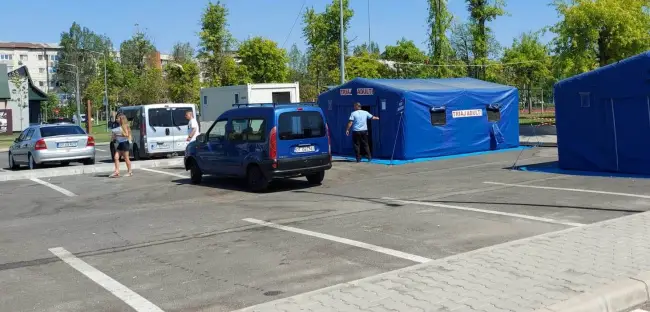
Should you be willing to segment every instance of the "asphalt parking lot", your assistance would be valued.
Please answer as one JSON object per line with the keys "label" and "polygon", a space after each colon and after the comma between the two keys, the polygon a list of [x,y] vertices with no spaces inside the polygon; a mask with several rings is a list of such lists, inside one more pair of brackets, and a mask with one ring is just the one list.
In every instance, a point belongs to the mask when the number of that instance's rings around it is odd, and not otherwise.
{"label": "asphalt parking lot", "polygon": [[[381,165],[336,162],[322,186],[311,187],[302,179],[278,182],[267,193],[248,193],[239,182],[227,179],[206,178],[203,185],[189,185],[188,173],[181,168],[138,169],[133,177],[110,179],[105,175],[82,175],[2,182],[0,186],[0,290],[0,311],[231,311],[448,256],[523,238],[646,211],[650,206],[649,180],[639,179],[559,175],[507,170],[521,152],[517,151],[389,167]],[[530,149],[521,153],[518,165],[556,161],[555,149]]]}

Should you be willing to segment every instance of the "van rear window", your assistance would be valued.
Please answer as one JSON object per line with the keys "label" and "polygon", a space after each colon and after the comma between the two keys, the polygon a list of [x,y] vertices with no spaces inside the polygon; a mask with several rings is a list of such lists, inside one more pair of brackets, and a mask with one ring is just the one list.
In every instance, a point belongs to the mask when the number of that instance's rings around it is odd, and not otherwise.
{"label": "van rear window", "polygon": [[172,120],[172,115],[171,111],[165,108],[149,108],[148,111],[148,115],[149,125],[152,127],[173,127]]}
{"label": "van rear window", "polygon": [[174,109],[160,108],[152,108],[148,110],[149,125],[153,127],[170,127],[179,126],[177,127],[187,126],[189,122],[185,117],[185,113],[188,111],[192,111],[192,108],[188,107],[179,107]]}
{"label": "van rear window", "polygon": [[278,124],[278,131],[280,140],[290,140],[311,138],[322,137],[326,135],[325,123],[320,113],[312,111],[298,111],[296,112],[288,112],[280,114]]}

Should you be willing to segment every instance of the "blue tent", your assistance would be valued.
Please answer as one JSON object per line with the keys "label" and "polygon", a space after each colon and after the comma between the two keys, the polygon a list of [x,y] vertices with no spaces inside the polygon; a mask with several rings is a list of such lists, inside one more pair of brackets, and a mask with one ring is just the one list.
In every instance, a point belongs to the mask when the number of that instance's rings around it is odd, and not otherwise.
{"label": "blue tent", "polygon": [[369,121],[369,131],[372,155],[376,158],[409,160],[418,158],[442,156],[516,147],[519,145],[518,102],[518,92],[516,88],[469,78],[435,79],[371,79],[357,78],[331,89],[319,96],[318,103],[326,115],[332,140],[332,150],[335,155],[354,156],[352,138],[345,135],[345,129],[355,102],[359,102],[365,110],[379,117],[379,121]]}
{"label": "blue tent", "polygon": [[650,174],[650,140],[647,135],[650,131],[650,52],[641,54],[559,82],[554,87],[554,95],[556,110],[559,162],[560,168],[587,171],[602,171],[641,174]]}

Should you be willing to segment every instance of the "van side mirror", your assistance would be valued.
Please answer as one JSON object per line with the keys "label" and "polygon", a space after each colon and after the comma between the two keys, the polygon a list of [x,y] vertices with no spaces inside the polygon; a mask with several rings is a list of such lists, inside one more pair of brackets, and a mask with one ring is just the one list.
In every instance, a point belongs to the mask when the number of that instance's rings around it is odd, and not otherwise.
{"label": "van side mirror", "polygon": [[14,139],[14,143],[16,143],[20,142],[19,138],[18,137]]}
{"label": "van side mirror", "polygon": [[202,133],[198,135],[196,140],[199,142],[204,142],[205,140],[205,134]]}

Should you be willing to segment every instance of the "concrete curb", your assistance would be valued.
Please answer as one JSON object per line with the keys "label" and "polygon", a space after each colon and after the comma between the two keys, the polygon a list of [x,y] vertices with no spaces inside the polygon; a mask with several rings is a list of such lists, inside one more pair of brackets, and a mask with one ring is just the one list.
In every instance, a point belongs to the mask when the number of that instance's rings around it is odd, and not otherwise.
{"label": "concrete curb", "polygon": [[623,312],[640,306],[645,303],[650,302],[650,294],[649,290],[650,284],[650,272],[646,272],[633,277],[629,277],[594,290],[594,291],[582,294],[565,301],[535,311],[537,312]]}
{"label": "concrete curb", "polygon": [[529,146],[546,147],[557,147],[557,143],[549,142],[520,142],[520,145],[523,146]]}
{"label": "concrete curb", "polygon": [[[99,173],[106,173],[114,171],[114,166],[111,162],[105,164],[98,164],[90,166],[75,166],[59,168],[54,168],[31,170],[27,170],[12,172],[4,172],[0,173],[0,182],[37,178],[41,178],[65,176]],[[173,158],[171,159],[133,161],[132,164],[132,169],[149,168],[179,166],[183,166],[183,158]]]}

